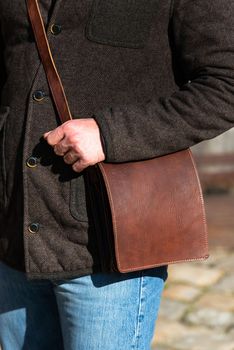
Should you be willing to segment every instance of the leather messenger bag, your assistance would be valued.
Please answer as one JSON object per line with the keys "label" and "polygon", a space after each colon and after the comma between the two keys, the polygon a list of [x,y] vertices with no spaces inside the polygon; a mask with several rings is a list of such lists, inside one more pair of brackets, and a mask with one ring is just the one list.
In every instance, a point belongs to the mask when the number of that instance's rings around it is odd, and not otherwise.
{"label": "leather messenger bag", "polygon": [[[98,212],[94,212],[95,224],[99,232],[106,231],[113,244],[114,258],[113,263],[118,271],[125,272],[150,268],[167,264],[204,259],[208,258],[208,250],[207,229],[204,206],[201,188],[197,172],[190,149],[181,151],[149,160],[114,164],[104,162],[85,170],[85,176],[88,181],[88,191],[98,204]],[[45,70],[53,99],[59,116],[62,123],[72,119],[65,93],[53,59],[42,18],[37,0],[27,0],[28,11],[40,57]]]}

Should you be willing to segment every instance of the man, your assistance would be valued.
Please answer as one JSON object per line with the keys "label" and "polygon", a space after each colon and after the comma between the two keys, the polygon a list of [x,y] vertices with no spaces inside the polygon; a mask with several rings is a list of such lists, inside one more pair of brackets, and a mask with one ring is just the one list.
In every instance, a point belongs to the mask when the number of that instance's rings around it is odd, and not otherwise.
{"label": "man", "polygon": [[230,0],[164,0],[82,0],[78,1],[46,0],[39,1],[53,55],[65,89],[74,120],[60,126],[44,71],[41,65],[27,13],[26,3],[19,0],[6,1],[0,0],[1,46],[1,67],[0,154],[1,158],[0,203],[1,210],[0,227],[0,278],[0,342],[5,350],[51,348],[78,349],[149,349],[163,285],[167,275],[166,266],[127,274],[112,272],[110,265],[110,252],[105,236],[96,234],[90,214],[89,191],[84,181],[84,169],[101,161],[118,162],[147,159],[185,149],[203,140],[213,138],[234,126],[234,32],[234,3]]}

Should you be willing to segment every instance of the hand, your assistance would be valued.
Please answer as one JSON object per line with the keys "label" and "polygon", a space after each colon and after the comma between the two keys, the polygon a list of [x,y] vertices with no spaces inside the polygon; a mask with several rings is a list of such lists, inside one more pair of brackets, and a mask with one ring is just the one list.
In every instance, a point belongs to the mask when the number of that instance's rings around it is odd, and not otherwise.
{"label": "hand", "polygon": [[99,128],[96,122],[92,117],[87,119],[76,119],[68,121],[55,129],[44,134],[45,141],[54,148],[54,152],[58,155],[63,157],[65,163],[70,164],[75,172],[81,172],[87,167],[103,161],[105,157],[103,150],[101,141]]}

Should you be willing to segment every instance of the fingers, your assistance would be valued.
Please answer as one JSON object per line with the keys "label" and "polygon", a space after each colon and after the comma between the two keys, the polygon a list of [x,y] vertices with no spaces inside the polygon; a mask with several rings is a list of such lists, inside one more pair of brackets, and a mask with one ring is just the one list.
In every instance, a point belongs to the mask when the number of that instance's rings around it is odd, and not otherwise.
{"label": "fingers", "polygon": [[64,162],[72,166],[73,170],[77,172],[83,171],[86,167],[91,166],[100,162],[105,159],[105,154],[104,154],[100,137],[100,132],[98,126],[95,121],[91,118],[87,118],[83,119],[75,119],[67,122],[53,130],[48,132],[43,135],[45,139],[54,149],[55,154],[64,158]]}
{"label": "fingers", "polygon": [[78,154],[75,153],[71,151],[67,153],[66,153],[63,158],[65,163],[71,165],[78,161],[79,159],[79,158]]}
{"label": "fingers", "polygon": [[86,169],[87,167],[91,165],[90,163],[86,161],[81,157],[77,156],[79,155],[75,153],[71,151],[70,150],[63,158],[65,163],[71,165],[72,165],[73,172],[74,171],[79,173]]}
{"label": "fingers", "polygon": [[49,145],[54,146],[58,144],[64,137],[65,135],[63,127],[63,124],[55,129],[44,134],[44,137],[46,141],[47,141]]}
{"label": "fingers", "polygon": [[88,166],[89,165],[83,162],[81,161],[83,160],[78,159],[80,160],[78,160],[72,165],[73,171],[80,173],[81,172],[87,168]]}
{"label": "fingers", "polygon": [[70,146],[66,144],[65,140],[60,142],[54,146],[54,150],[55,154],[59,156],[63,156],[70,150]]}

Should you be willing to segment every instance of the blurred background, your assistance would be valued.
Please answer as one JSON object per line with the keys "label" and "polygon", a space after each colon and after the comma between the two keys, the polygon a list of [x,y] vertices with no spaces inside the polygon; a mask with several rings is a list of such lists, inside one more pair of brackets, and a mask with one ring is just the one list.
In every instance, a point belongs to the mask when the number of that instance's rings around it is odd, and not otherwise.
{"label": "blurred background", "polygon": [[159,317],[156,325],[155,334],[152,344],[152,350],[234,350],[234,128],[210,141],[205,141],[192,148],[196,162],[204,195],[209,237],[210,257],[207,261],[172,265],[169,268],[169,276],[164,290]]}

